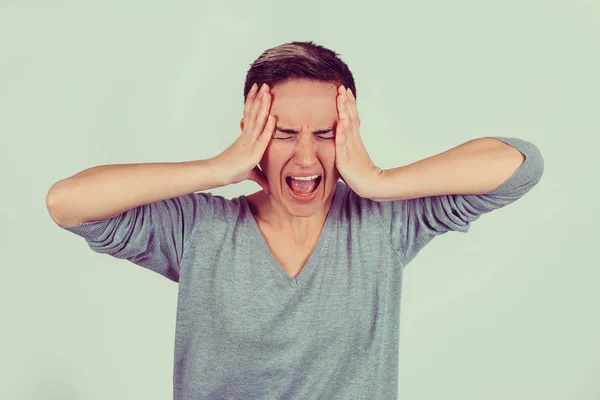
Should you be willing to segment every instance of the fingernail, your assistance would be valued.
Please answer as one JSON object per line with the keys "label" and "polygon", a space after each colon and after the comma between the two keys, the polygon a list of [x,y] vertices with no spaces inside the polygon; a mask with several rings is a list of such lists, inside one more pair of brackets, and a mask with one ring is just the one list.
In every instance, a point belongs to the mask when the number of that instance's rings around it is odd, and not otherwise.
{"label": "fingernail", "polygon": [[267,84],[265,83],[264,82],[261,88],[261,91],[264,92],[266,90]]}
{"label": "fingernail", "polygon": [[341,85],[342,90],[344,90],[345,92],[346,89],[344,85]]}

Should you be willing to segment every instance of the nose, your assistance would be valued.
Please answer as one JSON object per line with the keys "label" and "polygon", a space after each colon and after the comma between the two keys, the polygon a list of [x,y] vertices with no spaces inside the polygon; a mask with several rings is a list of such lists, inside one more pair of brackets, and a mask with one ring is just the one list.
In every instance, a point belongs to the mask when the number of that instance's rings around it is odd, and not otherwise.
{"label": "nose", "polygon": [[317,153],[317,145],[315,142],[315,138],[311,137],[313,135],[305,135],[299,134],[297,138],[294,153],[294,161],[297,165],[308,168],[314,166],[318,162]]}

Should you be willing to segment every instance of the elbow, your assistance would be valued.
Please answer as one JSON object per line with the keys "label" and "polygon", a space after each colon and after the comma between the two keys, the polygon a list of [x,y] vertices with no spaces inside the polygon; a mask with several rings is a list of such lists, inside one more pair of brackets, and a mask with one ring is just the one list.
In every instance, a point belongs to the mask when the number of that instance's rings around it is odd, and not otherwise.
{"label": "elbow", "polygon": [[52,219],[57,225],[62,227],[65,226],[62,222],[58,212],[57,210],[58,208],[57,199],[54,195],[49,192],[46,198],[46,207],[50,216]]}
{"label": "elbow", "polygon": [[67,221],[65,221],[61,205],[62,203],[61,198],[59,181],[53,185],[52,185],[47,194],[45,202],[49,214],[52,219],[58,226],[62,227],[69,226]]}

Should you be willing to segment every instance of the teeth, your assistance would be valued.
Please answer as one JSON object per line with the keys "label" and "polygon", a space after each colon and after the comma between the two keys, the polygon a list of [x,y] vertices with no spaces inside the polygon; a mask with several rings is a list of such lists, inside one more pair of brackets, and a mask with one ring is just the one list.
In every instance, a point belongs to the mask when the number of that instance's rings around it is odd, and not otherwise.
{"label": "teeth", "polygon": [[292,179],[301,180],[307,180],[305,181],[316,179],[321,175],[313,175],[315,176],[303,177],[291,177]]}

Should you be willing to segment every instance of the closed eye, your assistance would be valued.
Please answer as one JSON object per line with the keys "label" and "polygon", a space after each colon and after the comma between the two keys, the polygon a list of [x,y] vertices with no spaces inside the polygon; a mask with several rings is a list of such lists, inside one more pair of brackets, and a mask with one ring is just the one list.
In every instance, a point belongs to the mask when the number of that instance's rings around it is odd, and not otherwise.
{"label": "closed eye", "polygon": [[[328,134],[332,136],[326,136],[322,134],[318,135],[316,135],[319,139],[328,140],[334,139],[335,137],[334,135]],[[281,140],[288,140],[293,139],[295,135],[288,135],[284,137],[274,137],[274,139]]]}
{"label": "closed eye", "polygon": [[319,135],[318,137],[321,139],[329,140],[334,139],[334,136],[325,136]]}
{"label": "closed eye", "polygon": [[[286,128],[281,126],[276,126],[275,129],[276,132],[283,135],[277,137],[273,136],[274,139],[281,140],[289,140],[300,133],[299,131],[290,128]],[[318,130],[311,132],[318,138],[324,140],[331,140],[335,138],[335,123],[334,126],[329,128]]]}

